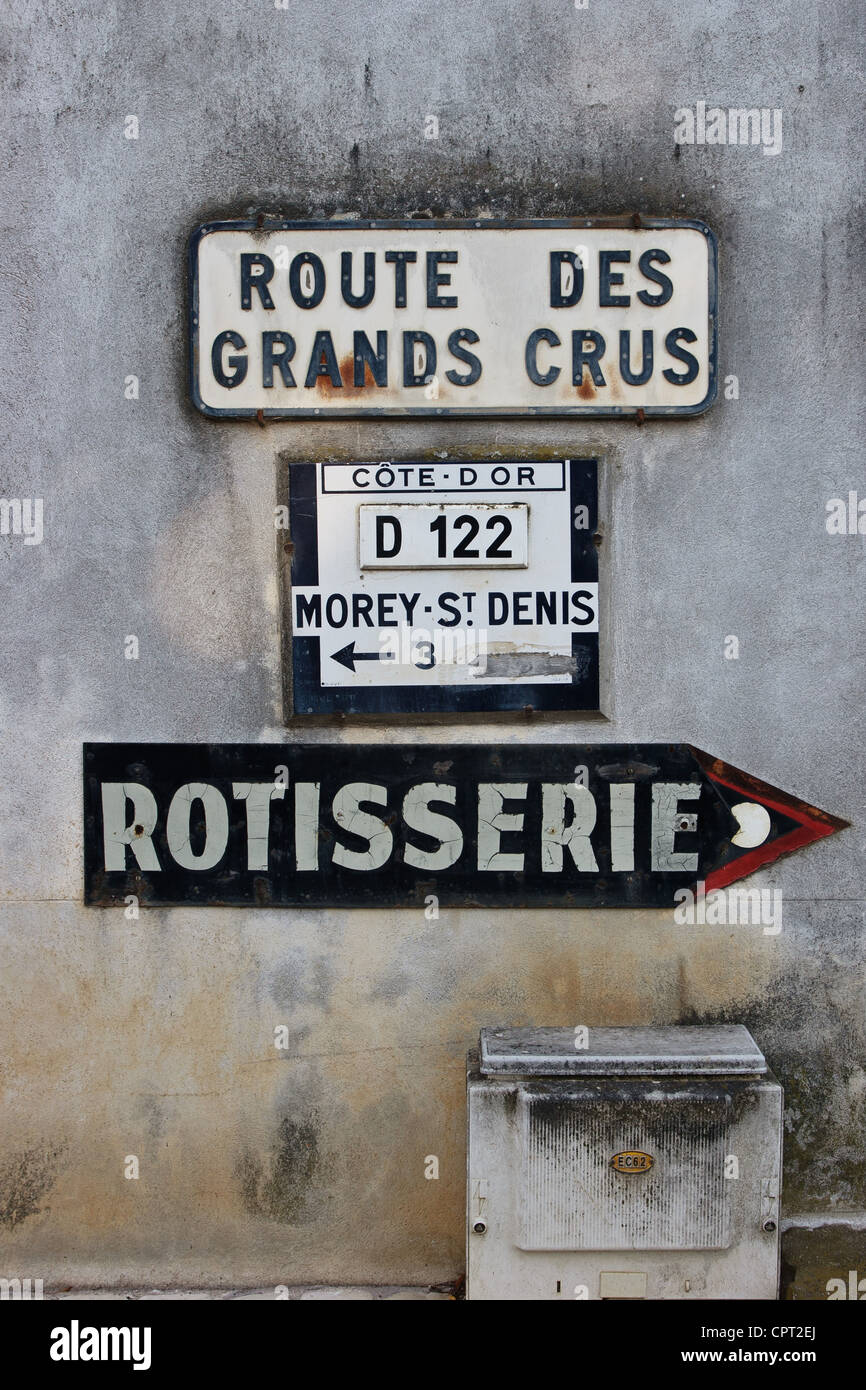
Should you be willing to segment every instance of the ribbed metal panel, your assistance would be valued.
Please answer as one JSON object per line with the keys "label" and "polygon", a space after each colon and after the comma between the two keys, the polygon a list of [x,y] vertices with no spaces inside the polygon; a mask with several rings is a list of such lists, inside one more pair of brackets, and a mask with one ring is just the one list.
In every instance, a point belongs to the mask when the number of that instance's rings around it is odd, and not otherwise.
{"label": "ribbed metal panel", "polygon": [[[596,1090],[569,1089],[554,1096],[520,1091],[522,1166],[519,1248],[530,1250],[673,1250],[726,1248],[730,1243],[730,1209],[723,1162],[729,1150],[730,1098],[726,1093],[702,1086],[700,1092],[649,1088],[647,1092],[601,1094]],[[615,1154],[636,1149],[654,1158],[650,1172],[619,1174],[610,1165]]]}

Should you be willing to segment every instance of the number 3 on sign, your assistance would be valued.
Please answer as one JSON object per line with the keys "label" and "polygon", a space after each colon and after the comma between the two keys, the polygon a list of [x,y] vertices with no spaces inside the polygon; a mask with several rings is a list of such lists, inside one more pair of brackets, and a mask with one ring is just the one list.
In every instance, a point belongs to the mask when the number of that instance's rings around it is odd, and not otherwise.
{"label": "number 3 on sign", "polygon": [[434,649],[432,641],[426,640],[422,640],[415,643],[415,649],[422,658],[414,663],[416,667],[422,670],[427,670],[432,669],[436,662]]}

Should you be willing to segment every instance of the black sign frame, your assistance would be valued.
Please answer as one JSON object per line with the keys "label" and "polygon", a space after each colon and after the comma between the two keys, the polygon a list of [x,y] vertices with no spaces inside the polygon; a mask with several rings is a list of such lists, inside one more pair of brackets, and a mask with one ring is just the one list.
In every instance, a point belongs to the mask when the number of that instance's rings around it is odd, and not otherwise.
{"label": "black sign frame", "polygon": [[[384,685],[380,687],[326,687],[321,684],[321,638],[296,634],[292,627],[292,588],[319,584],[317,474],[327,463],[294,463],[288,466],[290,557],[290,585],[284,585],[283,641],[292,654],[285,684],[293,716],[319,716],[332,714],[401,715],[496,713],[515,711],[570,711],[598,714],[601,700],[601,635],[604,623],[604,595],[599,591],[599,631],[592,633],[574,632],[572,636],[573,677],[570,683],[548,684],[527,680],[508,685],[479,683],[471,685]],[[599,459],[595,457],[565,459],[540,457],[485,460],[507,468],[552,462],[567,467],[568,516],[563,519],[569,533],[571,582],[599,584]],[[587,508],[588,525],[578,530],[569,522],[579,505]],[[431,461],[417,457],[392,462],[394,467],[431,467]],[[454,469],[479,465],[479,458],[457,457],[447,460]],[[412,500],[419,501],[433,493],[411,493]]]}
{"label": "black sign frame", "polygon": [[[664,907],[672,904],[676,890],[704,879],[707,889],[721,888],[788,852],[844,827],[846,823],[685,744],[580,744],[508,743],[500,745],[298,744],[84,744],[85,903],[99,906],[122,905],[129,894],[146,906],[424,907],[431,894],[444,907]],[[582,872],[564,848],[556,873],[543,870],[541,789],[544,783],[581,785],[584,777],[597,806],[596,872]],[[432,853],[441,835],[426,836],[412,828],[404,799],[410,788],[430,782],[455,788],[451,804],[432,797],[432,807],[459,827],[460,856],[441,871],[423,871],[407,863],[406,844]],[[169,848],[167,810],[182,787],[180,825],[190,854],[199,854],[210,830],[203,802],[189,788],[213,787],[225,806],[226,846],[211,868],[180,867]],[[347,867],[333,863],[336,844],[361,856],[372,832],[350,812],[340,824],[334,810],[336,792],[356,784],[376,785],[385,798],[364,803],[390,839],[388,857],[376,866]],[[650,822],[654,783],[682,784],[697,792],[673,807],[676,850],[697,855],[696,867],[653,872]],[[523,855],[523,868],[481,868],[477,849],[482,819],[480,785],[519,786],[501,804],[505,815],[522,814],[520,829],[502,828],[500,850]],[[612,869],[612,784],[633,786],[634,864],[630,872]],[[285,792],[270,802],[265,819],[265,870],[250,868],[250,814],[236,784],[256,783],[265,790],[285,775]],[[740,824],[732,808],[745,800],[765,807],[770,830],[759,848],[739,848],[732,842]],[[103,783],[112,784],[122,834],[113,834],[126,867],[107,871]],[[319,786],[317,810],[304,833],[305,854],[316,862],[299,867],[298,802],[309,812],[310,787]],[[131,841],[150,836],[159,869],[142,868]]]}
{"label": "black sign frame", "polygon": [[[718,247],[714,231],[701,219],[626,215],[549,219],[520,219],[514,218],[399,220],[390,219],[356,220],[343,224],[327,220],[302,221],[262,216],[254,219],[216,220],[195,226],[190,236],[187,249],[188,303],[188,364],[190,397],[195,407],[207,418],[275,420],[290,419],[444,417],[498,418],[502,417],[617,418],[686,418],[702,414],[715,403],[718,389]],[[706,238],[708,249],[708,389],[704,400],[689,406],[599,406],[592,404],[508,407],[448,407],[432,405],[379,407],[356,404],[352,410],[321,407],[293,408],[213,407],[202,401],[197,374],[200,361],[198,248],[203,238],[216,231],[246,231],[259,234],[283,231],[332,231],[343,226],[353,230],[405,230],[415,232],[430,230],[561,229],[577,233],[586,229],[630,230],[638,227],[649,230],[689,229],[698,231]]]}

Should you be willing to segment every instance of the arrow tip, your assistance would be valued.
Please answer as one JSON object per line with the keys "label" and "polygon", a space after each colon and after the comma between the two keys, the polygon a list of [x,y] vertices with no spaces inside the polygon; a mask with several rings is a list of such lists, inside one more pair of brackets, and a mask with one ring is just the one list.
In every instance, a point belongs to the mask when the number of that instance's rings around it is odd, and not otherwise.
{"label": "arrow tip", "polygon": [[[752,873],[782,856],[847,827],[849,823],[691,746],[691,752],[710,781],[715,784],[739,828],[731,838],[731,844],[746,851],[706,875],[706,889],[722,888]],[[771,838],[771,812],[787,820],[789,827]]]}
{"label": "arrow tip", "polygon": [[355,644],[353,639],[353,641],[332,655],[332,659],[345,667],[354,673],[355,668],[354,649]]}

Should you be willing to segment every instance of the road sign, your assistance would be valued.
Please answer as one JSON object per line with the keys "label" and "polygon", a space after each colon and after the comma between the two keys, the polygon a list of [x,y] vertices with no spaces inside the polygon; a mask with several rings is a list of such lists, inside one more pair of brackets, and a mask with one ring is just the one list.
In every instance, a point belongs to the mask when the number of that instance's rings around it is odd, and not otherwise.
{"label": "road sign", "polygon": [[598,710],[599,698],[599,624],[597,466],[595,459],[343,462],[291,465],[290,476],[292,693],[295,714],[486,711],[522,708]]}
{"label": "road sign", "polygon": [[293,222],[263,220],[208,223],[196,229],[189,245],[191,392],[196,406],[210,416],[272,418],[350,415],[692,415],[709,407],[716,392],[716,246],[711,230],[699,221],[622,217],[565,221]]}
{"label": "road sign", "polygon": [[847,824],[688,745],[326,745],[86,744],[84,750],[85,830],[85,902],[117,905],[132,893],[141,904],[220,904],[366,907],[425,906],[432,895],[442,906],[669,907],[689,893],[702,904],[754,870]]}

